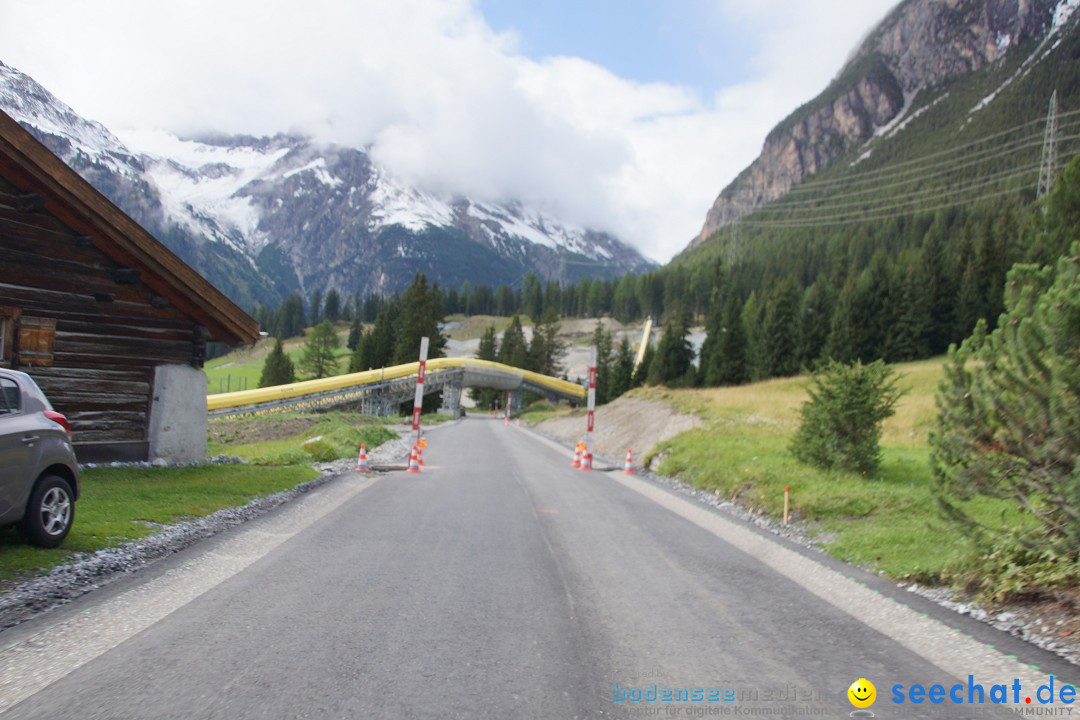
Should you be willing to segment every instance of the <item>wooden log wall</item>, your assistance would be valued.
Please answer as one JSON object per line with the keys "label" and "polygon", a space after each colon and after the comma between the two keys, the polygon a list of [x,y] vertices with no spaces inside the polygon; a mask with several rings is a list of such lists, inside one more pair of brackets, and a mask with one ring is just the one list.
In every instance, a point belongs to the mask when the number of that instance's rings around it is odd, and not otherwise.
{"label": "wooden log wall", "polygon": [[23,315],[56,320],[51,363],[15,366],[33,376],[57,410],[70,419],[74,443],[125,443],[146,441],[155,367],[165,364],[201,364],[198,355],[206,332],[140,281],[138,268],[127,267],[94,246],[93,238],[81,237],[0,178],[0,307]]}

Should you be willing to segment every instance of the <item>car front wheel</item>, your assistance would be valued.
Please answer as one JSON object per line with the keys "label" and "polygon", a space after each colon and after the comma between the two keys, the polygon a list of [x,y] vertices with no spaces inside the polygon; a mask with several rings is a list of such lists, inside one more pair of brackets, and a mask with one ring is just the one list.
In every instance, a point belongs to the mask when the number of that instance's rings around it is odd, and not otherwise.
{"label": "car front wheel", "polygon": [[28,503],[26,514],[18,526],[20,534],[26,542],[42,547],[51,548],[59,546],[68,534],[74,519],[75,505],[71,488],[67,481],[60,477],[47,475],[42,477],[35,486]]}

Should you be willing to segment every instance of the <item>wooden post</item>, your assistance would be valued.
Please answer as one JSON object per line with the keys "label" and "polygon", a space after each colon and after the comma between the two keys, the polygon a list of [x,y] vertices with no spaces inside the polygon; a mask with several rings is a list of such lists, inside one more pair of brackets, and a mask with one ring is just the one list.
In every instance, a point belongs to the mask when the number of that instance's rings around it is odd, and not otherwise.
{"label": "wooden post", "polygon": [[790,518],[789,509],[789,504],[790,486],[785,486],[784,495],[783,523],[785,526],[789,524],[789,516]]}

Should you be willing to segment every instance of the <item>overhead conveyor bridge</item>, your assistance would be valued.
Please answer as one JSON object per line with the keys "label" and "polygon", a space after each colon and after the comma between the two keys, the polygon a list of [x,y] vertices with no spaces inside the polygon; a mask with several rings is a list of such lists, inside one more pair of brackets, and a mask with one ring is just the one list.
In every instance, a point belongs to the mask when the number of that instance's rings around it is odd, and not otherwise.
{"label": "overhead conveyor bridge", "polygon": [[[209,417],[218,417],[275,412],[313,410],[347,405],[356,406],[362,413],[385,416],[396,413],[398,406],[414,397],[419,362],[414,362],[380,369],[265,388],[211,395],[207,399]],[[426,362],[424,393],[442,392],[443,408],[453,413],[459,412],[462,389],[469,387],[490,388],[515,392],[515,404],[520,403],[521,391],[530,391],[554,400],[568,400],[577,404],[586,398],[586,389],[578,384],[494,362],[467,358],[437,358]]]}

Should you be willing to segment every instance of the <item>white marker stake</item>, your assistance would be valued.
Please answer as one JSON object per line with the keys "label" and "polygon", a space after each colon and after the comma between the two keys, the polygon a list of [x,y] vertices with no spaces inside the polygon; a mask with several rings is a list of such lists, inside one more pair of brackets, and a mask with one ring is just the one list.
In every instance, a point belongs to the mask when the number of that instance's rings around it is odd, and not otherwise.
{"label": "white marker stake", "polygon": [[513,401],[513,391],[508,391],[508,394],[505,407],[504,418],[504,426],[509,426],[509,422],[511,410],[511,406]]}
{"label": "white marker stake", "polygon": [[412,428],[416,435],[416,442],[419,443],[420,437],[420,419],[422,410],[423,394],[423,387],[425,378],[426,362],[428,354],[429,337],[422,337],[421,341],[418,373],[414,404],[413,421]]}
{"label": "white marker stake", "polygon": [[596,394],[597,358],[597,351],[595,346],[592,351],[590,366],[588,370],[587,417],[586,451],[591,458],[593,453],[593,443],[594,421]]}

